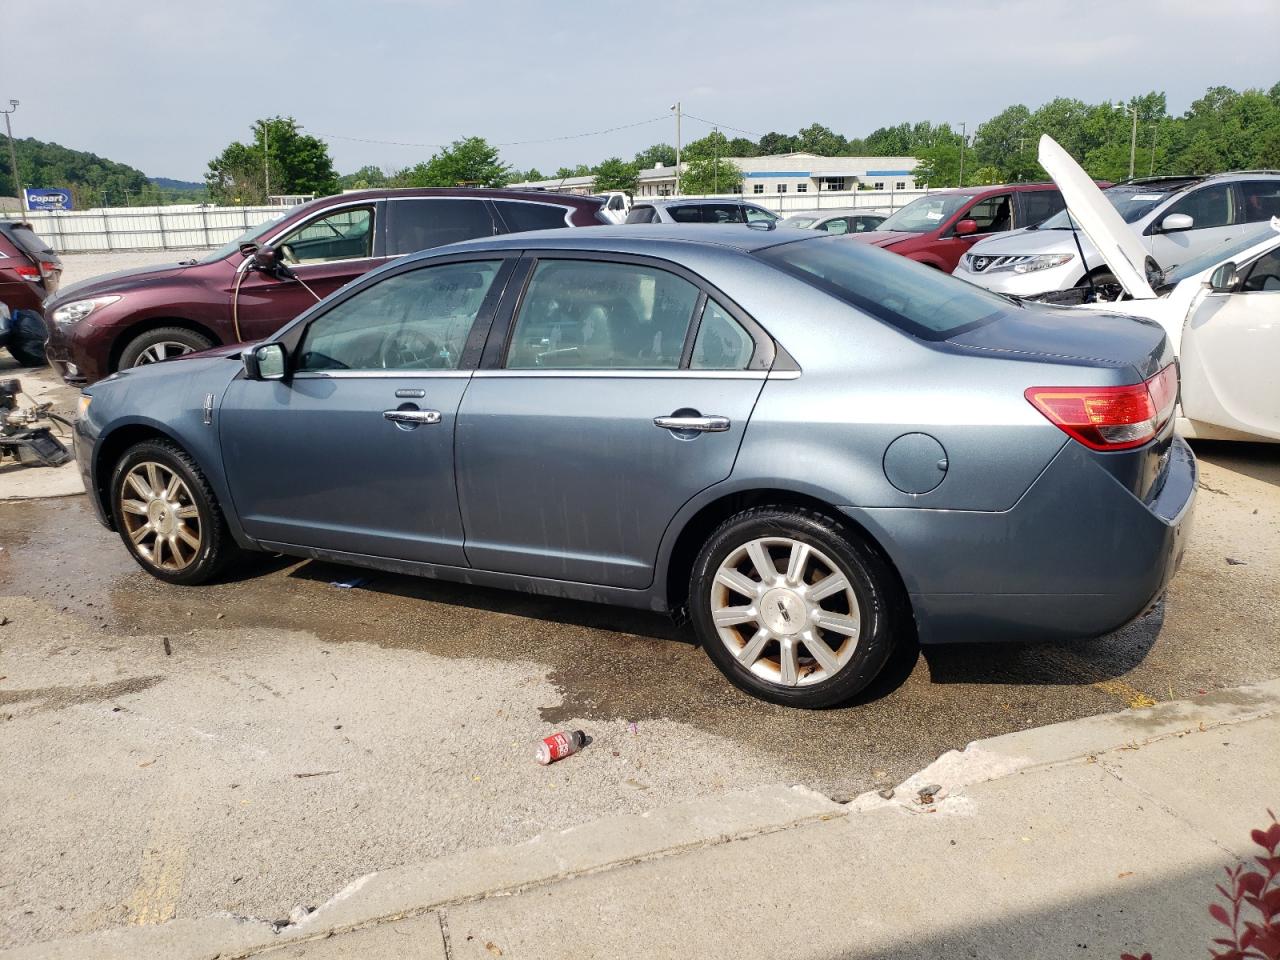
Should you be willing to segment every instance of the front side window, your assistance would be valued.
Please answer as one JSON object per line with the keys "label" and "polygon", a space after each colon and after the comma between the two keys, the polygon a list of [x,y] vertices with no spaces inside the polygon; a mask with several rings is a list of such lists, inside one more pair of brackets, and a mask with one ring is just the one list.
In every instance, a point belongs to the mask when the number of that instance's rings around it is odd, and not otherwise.
{"label": "front side window", "polygon": [[780,218],[771,211],[748,205],[745,208],[745,219],[747,223],[772,222],[776,221]]}
{"label": "front side window", "polygon": [[372,257],[374,212],[371,207],[343,209],[314,219],[290,232],[276,245],[286,263],[303,265]]}
{"label": "front side window", "polygon": [[908,333],[929,340],[944,339],[962,330],[978,326],[1016,309],[1009,301],[984,289],[908,259],[859,244],[835,238],[819,237],[776,245],[758,252],[756,256],[818,289]]}
{"label": "front side window", "polygon": [[[494,203],[507,227],[512,232],[518,232],[562,228],[568,226],[566,219],[567,209],[559,206],[538,203],[496,200]],[[609,209],[618,210],[623,209],[621,197],[614,196],[609,203]]]}
{"label": "front side window", "polygon": [[393,199],[389,204],[389,227],[388,252],[392,255],[407,254],[447,244],[493,235],[501,231],[483,200],[446,198]]}
{"label": "front side window", "polygon": [[506,365],[507,369],[678,369],[698,293],[693,283],[666,271],[642,265],[578,260],[543,260],[538,263],[524,296],[511,341]]}
{"label": "front side window", "polygon": [[1234,208],[1229,185],[1224,183],[1212,185],[1193,191],[1173,204],[1158,218],[1161,222],[1171,214],[1185,214],[1193,219],[1193,229],[1211,228],[1231,225],[1234,221]]}
{"label": "front side window", "polygon": [[832,234],[843,234],[847,232],[849,227],[848,220],[844,218],[834,218],[823,223],[818,226],[819,229]]}
{"label": "front side window", "polygon": [[745,370],[753,355],[756,344],[743,327],[723,308],[709,298],[705,305],[690,359],[690,368],[706,370]]}
{"label": "front side window", "polygon": [[885,218],[877,216],[860,216],[853,218],[853,230],[856,232],[866,232],[879,230]]}
{"label": "front side window", "polygon": [[308,327],[299,350],[298,371],[363,370],[456,370],[464,345],[502,263],[496,260],[438,265],[396,274],[365,288],[320,316]]}
{"label": "front side window", "polygon": [[1272,250],[1258,259],[1249,270],[1241,289],[1247,292],[1269,292],[1280,291],[1280,248]]}
{"label": "front side window", "polygon": [[1012,196],[1007,194],[986,198],[976,203],[963,215],[963,219],[973,219],[977,225],[977,233],[991,233],[1009,230],[1012,224]]}
{"label": "front side window", "polygon": [[972,199],[972,195],[958,194],[937,194],[916,199],[886,219],[881,226],[881,230],[917,233],[929,232],[938,228]]}

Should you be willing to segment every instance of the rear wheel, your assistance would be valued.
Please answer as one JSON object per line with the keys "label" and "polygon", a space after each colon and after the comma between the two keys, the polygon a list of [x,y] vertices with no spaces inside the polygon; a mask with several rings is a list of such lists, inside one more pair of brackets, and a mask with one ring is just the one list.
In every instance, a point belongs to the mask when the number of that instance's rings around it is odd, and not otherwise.
{"label": "rear wheel", "polygon": [[812,511],[781,507],[759,507],[741,512],[725,521],[711,536],[695,562],[690,588],[690,610],[699,638],[708,655],[729,680],[748,693],[770,702],[805,708],[829,707],[850,699],[872,681],[884,665],[893,646],[892,599],[893,577],[887,565],[832,518]]}
{"label": "rear wheel", "polygon": [[225,518],[205,477],[187,453],[173,443],[158,440],[139,443],[129,449],[114,468],[111,485],[111,502],[116,528],[128,550],[143,569],[159,579],[178,584],[199,584],[213,580],[240,551],[227,529]]}
{"label": "rear wheel", "polygon": [[35,367],[47,365],[44,343],[47,337],[43,323],[39,317],[25,310],[14,312],[12,319],[8,350],[17,361],[24,366]]}
{"label": "rear wheel", "polygon": [[128,343],[121,355],[118,367],[122,369],[145,365],[208,349],[213,345],[209,338],[197,332],[181,327],[161,327],[141,334]]}

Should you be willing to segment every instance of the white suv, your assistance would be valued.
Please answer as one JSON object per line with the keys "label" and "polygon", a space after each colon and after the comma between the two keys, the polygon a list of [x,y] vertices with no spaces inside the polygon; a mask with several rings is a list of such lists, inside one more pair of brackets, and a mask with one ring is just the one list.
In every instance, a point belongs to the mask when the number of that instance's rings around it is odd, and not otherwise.
{"label": "white suv", "polygon": [[[1206,177],[1163,177],[1137,180],[1114,186],[1103,192],[1123,218],[1140,237],[1151,258],[1166,272],[1239,237],[1280,212],[1280,172],[1236,172]],[[960,260],[953,275],[992,290],[1023,297],[1080,286],[1115,284],[1115,278],[1083,231],[1078,233],[1079,249],[1065,209],[1036,226],[992,236],[974,245]]]}

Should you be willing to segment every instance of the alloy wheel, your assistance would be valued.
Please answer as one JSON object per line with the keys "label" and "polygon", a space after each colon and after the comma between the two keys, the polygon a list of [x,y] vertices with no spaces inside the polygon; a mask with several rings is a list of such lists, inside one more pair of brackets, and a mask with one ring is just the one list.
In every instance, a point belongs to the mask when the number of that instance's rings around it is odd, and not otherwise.
{"label": "alloy wheel", "polygon": [[721,641],[741,665],[765,681],[788,687],[805,686],[830,680],[846,666],[857,648],[862,620],[860,605],[850,580],[824,552],[807,543],[784,536],[754,539],[732,550],[717,570],[710,596],[712,620]]}
{"label": "alloy wheel", "polygon": [[157,568],[171,572],[179,572],[188,567],[198,556],[202,543],[202,530],[199,512],[188,485],[178,473],[164,464],[153,461],[144,461],[136,465],[125,475],[120,492],[120,507],[126,534],[140,555]]}
{"label": "alloy wheel", "polygon": [[185,355],[194,352],[194,348],[189,345],[175,341],[165,340],[150,345],[140,353],[134,362],[133,366],[140,366],[163,361]]}

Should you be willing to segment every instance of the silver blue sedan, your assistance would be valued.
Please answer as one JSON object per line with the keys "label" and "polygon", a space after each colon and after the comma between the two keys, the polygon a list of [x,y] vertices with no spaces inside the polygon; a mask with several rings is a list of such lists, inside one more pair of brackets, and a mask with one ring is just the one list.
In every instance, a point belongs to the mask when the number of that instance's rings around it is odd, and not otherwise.
{"label": "silver blue sedan", "polygon": [[896,643],[1090,638],[1146,613],[1163,592],[1181,556],[1197,481],[1194,457],[1172,428],[1178,372],[1162,328],[1143,321],[1015,302],[874,248],[809,231],[683,225],[542,232],[475,241],[396,260],[312,307],[270,340],[122,372],[86,390],[76,433],[77,458],[99,514],[144,569],[170,584],[204,584],[247,551],[270,551],[458,581],[687,614],[705,650],[733,684],[771,702],[817,708],[845,701],[876,677]]}

